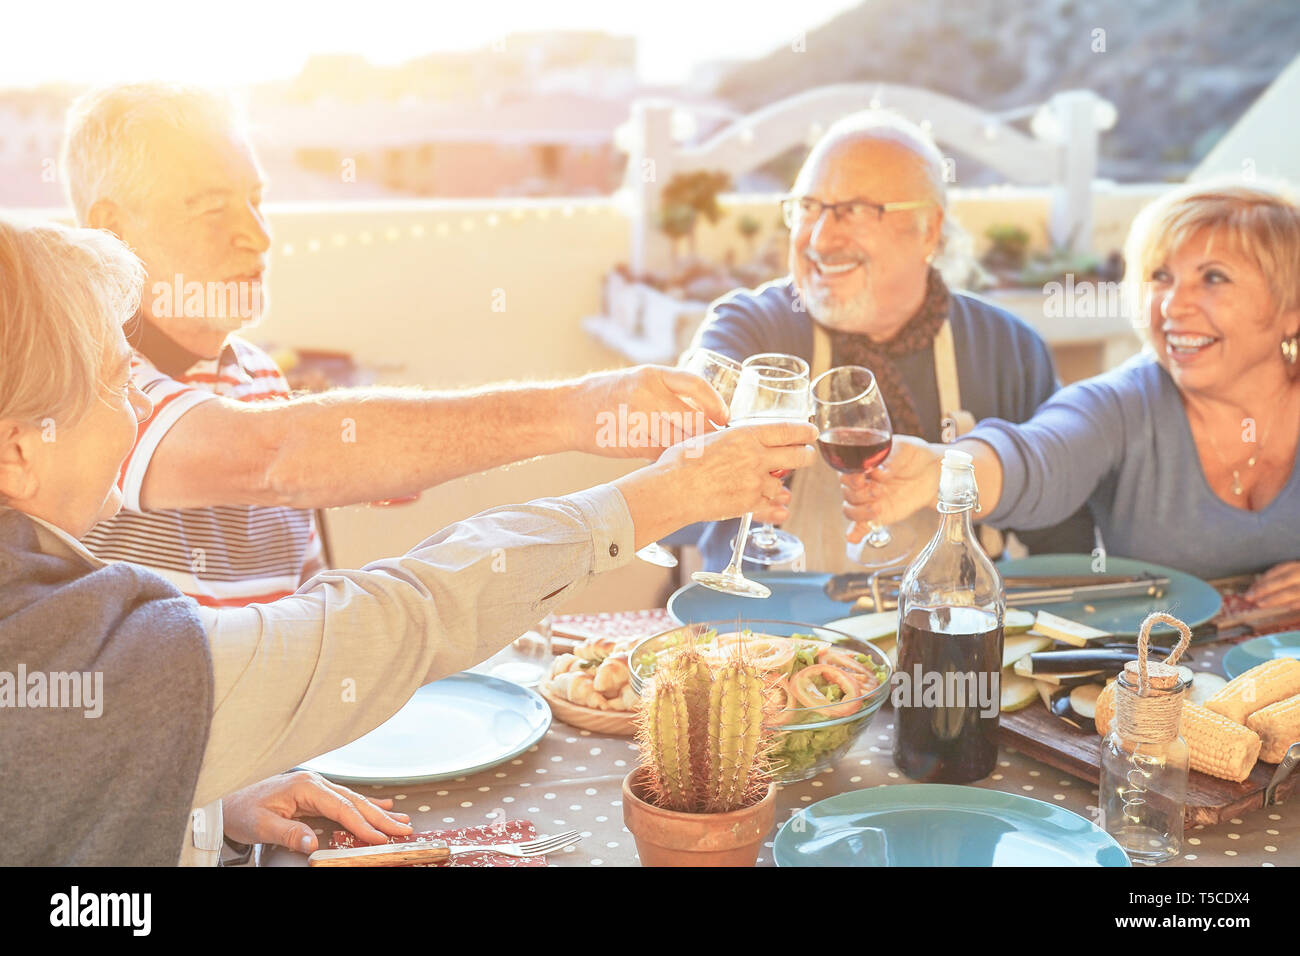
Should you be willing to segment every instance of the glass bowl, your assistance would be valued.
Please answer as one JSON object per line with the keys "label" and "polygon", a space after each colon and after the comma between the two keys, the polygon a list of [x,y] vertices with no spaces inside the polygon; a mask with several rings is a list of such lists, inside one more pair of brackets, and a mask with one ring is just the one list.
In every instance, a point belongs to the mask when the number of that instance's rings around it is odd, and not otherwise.
{"label": "glass bowl", "polygon": [[[863,694],[819,707],[795,707],[781,711],[780,721],[767,726],[775,735],[772,757],[774,780],[779,783],[790,783],[808,779],[833,766],[849,751],[888,697],[892,669],[886,654],[872,644],[827,627],[774,620],[728,621],[704,622],[682,625],[639,642],[629,654],[630,684],[640,697],[646,697],[652,691],[654,670],[660,656],[690,645],[710,645],[710,634],[726,634],[742,630],[765,636],[807,636],[852,653],[866,655],[883,678],[878,686]],[[837,711],[850,701],[859,702],[858,709],[849,714],[829,716],[824,711]]]}

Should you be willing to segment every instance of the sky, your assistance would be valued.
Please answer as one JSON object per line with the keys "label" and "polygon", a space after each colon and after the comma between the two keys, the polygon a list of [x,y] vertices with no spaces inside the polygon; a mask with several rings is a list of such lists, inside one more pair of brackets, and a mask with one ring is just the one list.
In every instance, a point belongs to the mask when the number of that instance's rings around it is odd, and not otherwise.
{"label": "sky", "polygon": [[148,77],[233,86],[291,77],[312,53],[355,53],[381,64],[396,63],[431,51],[481,48],[509,32],[545,29],[592,29],[637,37],[641,77],[652,84],[684,81],[695,62],[752,58],[788,43],[861,0],[318,0],[225,0],[217,3],[182,0],[7,0],[0,28],[0,87],[28,87],[50,82],[83,84]]}

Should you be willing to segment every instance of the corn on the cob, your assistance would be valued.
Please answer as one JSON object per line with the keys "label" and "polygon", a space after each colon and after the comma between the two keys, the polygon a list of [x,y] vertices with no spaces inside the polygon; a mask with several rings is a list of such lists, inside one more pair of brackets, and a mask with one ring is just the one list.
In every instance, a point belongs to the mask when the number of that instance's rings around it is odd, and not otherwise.
{"label": "corn on the cob", "polygon": [[1246,722],[1248,727],[1260,735],[1262,746],[1259,759],[1269,763],[1279,763],[1291,746],[1300,740],[1300,694],[1260,709],[1249,716]]}
{"label": "corn on the cob", "polygon": [[1288,658],[1278,658],[1261,664],[1237,676],[1204,703],[1207,708],[1243,725],[1250,714],[1272,704],[1300,694],[1300,660]]}
{"label": "corn on the cob", "polygon": [[[1211,776],[1239,782],[1249,776],[1260,754],[1262,741],[1255,731],[1185,699],[1182,708],[1181,734],[1188,743],[1191,768]],[[1115,710],[1115,682],[1103,690],[1096,703],[1095,722],[1098,733],[1105,735],[1110,732]]]}
{"label": "corn on the cob", "polygon": [[1191,768],[1214,777],[1239,782],[1249,776],[1260,754],[1262,741],[1255,731],[1195,703],[1183,701],[1180,732],[1189,745]]}

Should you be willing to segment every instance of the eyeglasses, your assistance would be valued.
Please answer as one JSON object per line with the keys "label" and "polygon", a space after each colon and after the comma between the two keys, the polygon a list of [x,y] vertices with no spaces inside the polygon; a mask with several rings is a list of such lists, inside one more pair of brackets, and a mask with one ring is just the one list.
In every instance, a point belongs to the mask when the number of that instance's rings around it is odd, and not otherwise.
{"label": "eyeglasses", "polygon": [[834,203],[826,203],[811,197],[788,196],[780,201],[785,224],[793,231],[798,229],[805,223],[818,221],[825,211],[829,210],[838,222],[844,223],[851,228],[859,228],[874,225],[880,222],[886,212],[900,211],[924,208],[935,204],[933,200],[901,201],[881,204],[858,199]]}

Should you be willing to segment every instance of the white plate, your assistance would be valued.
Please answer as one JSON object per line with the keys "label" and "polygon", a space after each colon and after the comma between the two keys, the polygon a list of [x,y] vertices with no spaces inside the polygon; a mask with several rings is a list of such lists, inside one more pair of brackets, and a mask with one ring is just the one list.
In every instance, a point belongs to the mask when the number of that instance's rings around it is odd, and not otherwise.
{"label": "white plate", "polygon": [[304,768],[343,783],[397,784],[429,782],[469,775],[494,767],[523,753],[544,736],[551,722],[551,710],[536,692],[492,676],[467,671],[422,687],[401,710],[378,728],[347,745],[303,764]]}

